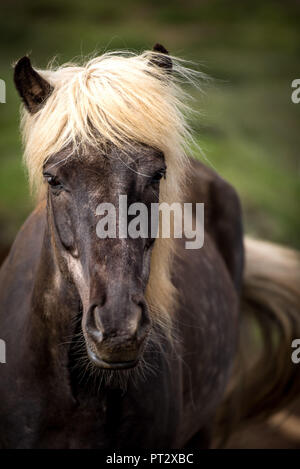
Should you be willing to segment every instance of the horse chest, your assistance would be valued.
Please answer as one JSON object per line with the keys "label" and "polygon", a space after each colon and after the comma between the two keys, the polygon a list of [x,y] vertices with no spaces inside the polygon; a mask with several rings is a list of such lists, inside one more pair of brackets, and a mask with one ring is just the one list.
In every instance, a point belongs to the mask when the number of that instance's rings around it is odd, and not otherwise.
{"label": "horse chest", "polygon": [[38,432],[38,438],[34,446],[46,448],[90,448],[129,447],[137,446],[142,447],[155,447],[172,445],[174,438],[175,429],[178,423],[179,412],[172,408],[167,401],[166,395],[162,396],[158,389],[146,392],[140,388],[139,392],[132,392],[124,393],[119,390],[111,390],[105,395],[89,397],[84,400],[79,399],[72,410],[60,409],[53,410],[48,408]]}

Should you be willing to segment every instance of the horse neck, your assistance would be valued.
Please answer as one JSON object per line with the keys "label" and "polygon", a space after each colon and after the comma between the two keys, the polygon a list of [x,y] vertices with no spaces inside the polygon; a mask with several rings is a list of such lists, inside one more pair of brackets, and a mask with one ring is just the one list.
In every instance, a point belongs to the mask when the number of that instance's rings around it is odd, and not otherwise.
{"label": "horse neck", "polygon": [[80,310],[80,304],[76,290],[73,284],[63,275],[58,266],[57,260],[49,223],[46,223],[39,263],[36,272],[31,301],[31,306],[29,315],[30,329],[30,340],[31,346],[39,347],[40,352],[48,355],[52,355],[54,359],[59,358],[55,355],[65,352],[67,356],[67,348],[63,345],[71,341],[74,331],[76,320]]}

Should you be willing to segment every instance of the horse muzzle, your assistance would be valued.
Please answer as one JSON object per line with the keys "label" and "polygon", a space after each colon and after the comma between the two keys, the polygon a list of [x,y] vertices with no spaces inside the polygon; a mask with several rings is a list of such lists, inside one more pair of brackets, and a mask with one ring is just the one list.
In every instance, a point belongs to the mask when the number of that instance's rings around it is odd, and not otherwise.
{"label": "horse muzzle", "polygon": [[127,302],[126,312],[112,311],[108,304],[100,306],[93,304],[89,309],[83,319],[83,331],[86,343],[87,352],[90,359],[95,365],[101,368],[112,369],[126,369],[136,366],[141,356],[150,327],[150,321],[147,306],[144,300],[133,296],[130,302]]}

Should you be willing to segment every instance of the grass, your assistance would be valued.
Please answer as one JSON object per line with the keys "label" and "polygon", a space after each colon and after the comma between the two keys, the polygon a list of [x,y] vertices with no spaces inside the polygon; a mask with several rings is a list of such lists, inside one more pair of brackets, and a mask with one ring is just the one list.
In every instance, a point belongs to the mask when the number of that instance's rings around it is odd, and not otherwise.
{"label": "grass", "polygon": [[0,77],[7,82],[7,104],[0,104],[0,243],[9,244],[32,206],[28,191],[25,172],[21,162],[21,144],[18,132],[19,100],[13,86],[11,64],[29,51],[34,63],[43,68],[51,57],[57,56],[60,63],[98,50],[126,48],[140,50],[151,47],[155,42],[161,42],[173,53],[200,64],[200,68],[216,80],[206,89],[206,95],[195,95],[195,106],[203,114],[192,122],[197,138],[212,166],[239,191],[244,209],[246,230],[251,234],[300,248],[298,205],[300,190],[299,176],[300,170],[299,159],[300,137],[299,127],[300,105],[291,104],[291,80],[300,77],[299,60],[300,50],[299,5],[293,1],[225,1],[209,0],[180,2],[175,0],[147,1],[130,0],[108,2],[92,0],[88,2],[72,1],[12,0],[1,5],[0,26]]}

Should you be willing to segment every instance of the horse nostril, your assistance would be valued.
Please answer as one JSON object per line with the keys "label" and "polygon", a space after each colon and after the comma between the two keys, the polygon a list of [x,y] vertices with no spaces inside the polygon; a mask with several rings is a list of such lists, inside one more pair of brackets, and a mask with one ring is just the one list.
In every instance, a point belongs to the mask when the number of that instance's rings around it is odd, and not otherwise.
{"label": "horse nostril", "polygon": [[136,329],[136,333],[138,336],[142,336],[148,328],[150,324],[149,314],[148,313],[148,309],[145,300],[139,295],[132,295],[131,297],[132,301],[136,304],[138,308],[137,307]]}
{"label": "horse nostril", "polygon": [[101,320],[100,313],[100,309],[102,309],[98,306],[97,305],[94,309],[93,313],[94,319],[95,324],[97,329],[101,331],[103,334],[104,328]]}
{"label": "horse nostril", "polygon": [[96,329],[89,332],[90,335],[96,343],[100,344],[103,340],[103,332],[99,330]]}
{"label": "horse nostril", "polygon": [[103,327],[100,317],[99,310],[99,306],[97,305],[92,305],[89,309],[87,313],[86,322],[85,329],[86,327],[86,332],[98,343],[100,343],[103,339],[104,330]]}

